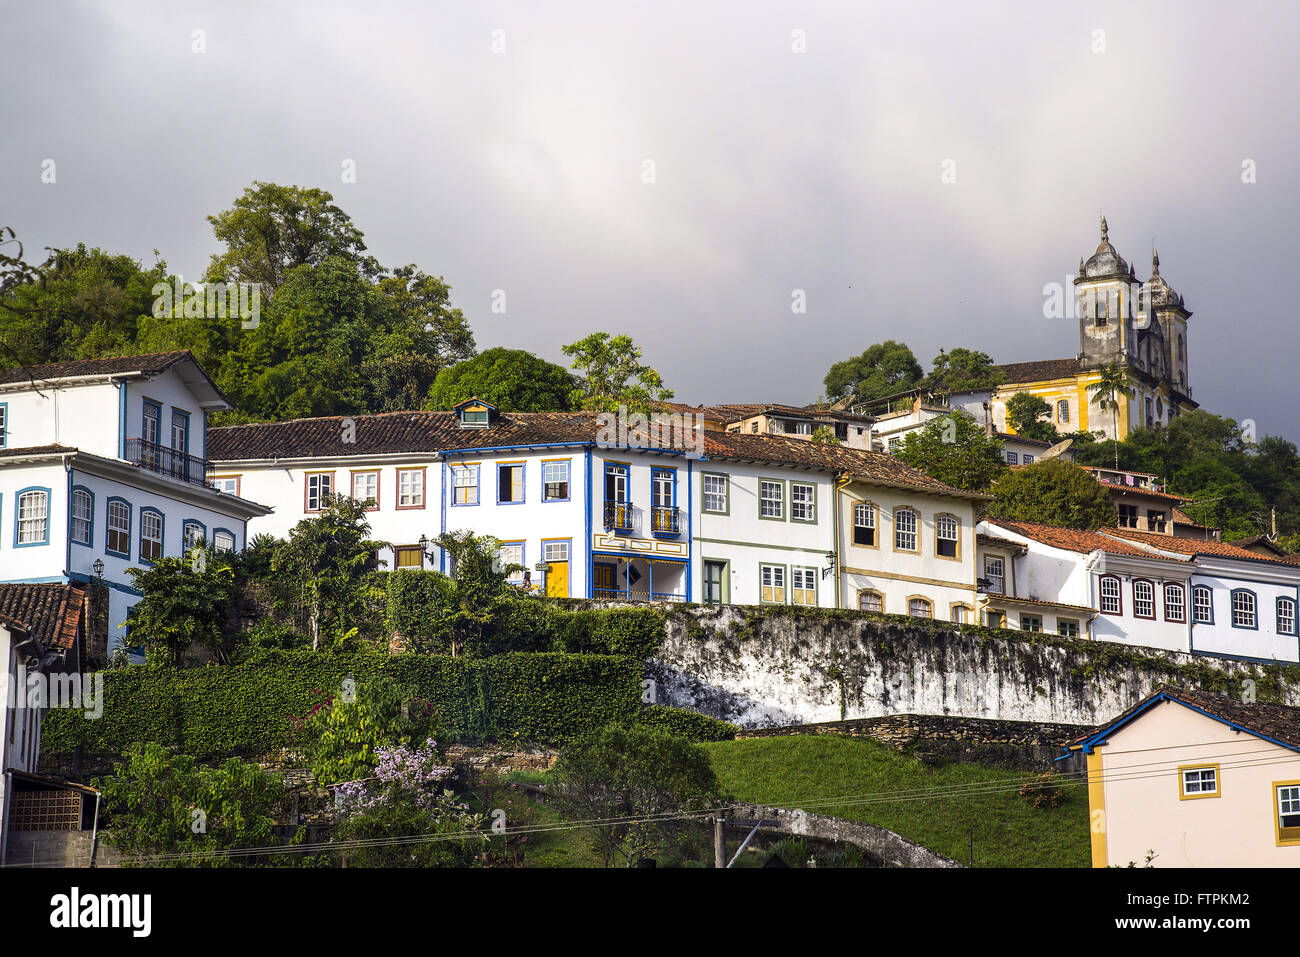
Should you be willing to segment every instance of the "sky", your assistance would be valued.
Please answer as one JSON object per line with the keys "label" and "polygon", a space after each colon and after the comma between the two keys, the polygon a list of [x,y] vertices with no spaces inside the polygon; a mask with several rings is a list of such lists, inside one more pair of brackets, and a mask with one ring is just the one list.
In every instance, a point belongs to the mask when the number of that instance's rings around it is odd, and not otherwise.
{"label": "sky", "polygon": [[524,2],[490,3],[2,2],[0,12],[0,224],[14,227],[30,253],[80,242],[154,263],[155,249],[173,271],[197,280],[218,246],[206,217],[225,209],[255,180],[327,189],[364,232],[369,251],[389,267],[409,263],[446,278],[482,349],[509,345],[567,364],[559,348],[595,330],[630,334],[683,402],[811,402],[829,366],[887,338],[908,342],[926,369],[940,348],[980,348],[1000,363],[1072,356],[1079,350],[1076,320],[1044,318],[1044,286],[1065,283],[1099,242],[1098,216],[1107,215],[1112,244],[1147,277],[1154,242],[1165,279],[1186,298],[1191,389],[1202,408],[1299,441],[1294,307],[1276,277],[1291,275],[1300,245],[1300,127],[1295,118],[1300,3],[1110,3]]}

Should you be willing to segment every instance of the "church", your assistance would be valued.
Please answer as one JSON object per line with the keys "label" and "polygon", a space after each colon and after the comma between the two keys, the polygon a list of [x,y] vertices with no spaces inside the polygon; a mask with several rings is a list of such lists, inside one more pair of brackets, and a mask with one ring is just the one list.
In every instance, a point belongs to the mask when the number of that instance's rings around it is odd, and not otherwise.
{"label": "church", "polygon": [[[1050,419],[1060,432],[1088,431],[1103,437],[1125,439],[1137,428],[1168,424],[1173,417],[1196,408],[1188,378],[1187,327],[1190,316],[1182,298],[1161,275],[1158,253],[1153,251],[1151,274],[1145,282],[1138,280],[1134,265],[1126,261],[1109,241],[1107,221],[1101,218],[1099,245],[1089,258],[1080,260],[1075,285],[1080,349],[1075,357],[1007,364],[994,367],[1005,375],[1005,381],[993,390],[951,397],[955,406],[986,406],[996,430],[1010,432],[1006,418],[1006,401],[1023,391],[1045,400],[1051,408]],[[1088,389],[1101,379],[1101,369],[1113,363],[1127,370],[1132,396],[1119,398],[1118,411]]]}

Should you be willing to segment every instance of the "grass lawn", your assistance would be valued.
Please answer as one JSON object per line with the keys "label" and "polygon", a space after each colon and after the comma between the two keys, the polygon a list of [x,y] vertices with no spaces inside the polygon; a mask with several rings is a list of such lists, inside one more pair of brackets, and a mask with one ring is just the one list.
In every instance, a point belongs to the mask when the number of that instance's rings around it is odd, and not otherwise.
{"label": "grass lawn", "polygon": [[[826,735],[799,735],[705,743],[723,789],[737,800],[759,804],[799,807],[817,813],[874,823],[966,864],[970,857],[970,828],[974,827],[974,863],[976,867],[1085,867],[1090,865],[1087,793],[1085,785],[1063,785],[1059,807],[1036,809],[1017,793],[1022,772],[953,763],[932,768],[872,740]],[[937,789],[950,793],[916,794],[919,789]]]}

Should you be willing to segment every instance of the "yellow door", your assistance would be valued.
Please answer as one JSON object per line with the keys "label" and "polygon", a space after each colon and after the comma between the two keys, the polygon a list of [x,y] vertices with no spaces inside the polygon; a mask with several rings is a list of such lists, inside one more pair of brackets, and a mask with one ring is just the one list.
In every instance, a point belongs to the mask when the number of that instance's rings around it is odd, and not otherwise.
{"label": "yellow door", "polygon": [[553,561],[548,563],[546,583],[546,593],[548,597],[568,597],[569,563],[566,561]]}

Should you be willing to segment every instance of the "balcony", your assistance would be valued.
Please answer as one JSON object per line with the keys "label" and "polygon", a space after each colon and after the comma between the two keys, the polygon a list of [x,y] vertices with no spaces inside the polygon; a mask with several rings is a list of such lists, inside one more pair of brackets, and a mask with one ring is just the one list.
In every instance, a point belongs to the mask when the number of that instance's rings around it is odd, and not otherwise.
{"label": "balcony", "polygon": [[632,531],[634,527],[634,508],[630,502],[617,502],[605,501],[603,515],[603,523],[605,528],[620,531]]}
{"label": "balcony", "polygon": [[680,510],[675,506],[651,506],[651,530],[654,535],[663,537],[676,536],[680,534],[679,520]]}
{"label": "balcony", "polygon": [[144,469],[180,480],[201,486],[207,486],[206,474],[207,468],[206,460],[154,443],[135,438],[127,440],[125,444],[125,456],[126,460]]}

